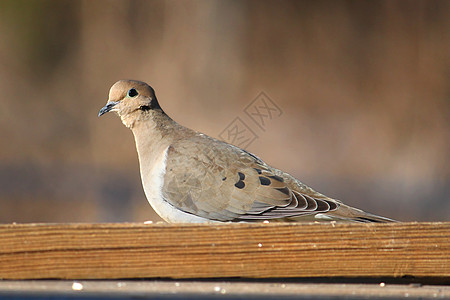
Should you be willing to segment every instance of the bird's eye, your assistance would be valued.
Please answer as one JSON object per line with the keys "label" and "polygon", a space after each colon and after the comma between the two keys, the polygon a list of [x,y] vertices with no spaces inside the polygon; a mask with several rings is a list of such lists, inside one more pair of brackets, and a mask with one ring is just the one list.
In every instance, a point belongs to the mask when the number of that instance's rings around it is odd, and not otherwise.
{"label": "bird's eye", "polygon": [[136,89],[132,88],[128,91],[128,96],[130,97],[134,97],[138,95],[138,93]]}

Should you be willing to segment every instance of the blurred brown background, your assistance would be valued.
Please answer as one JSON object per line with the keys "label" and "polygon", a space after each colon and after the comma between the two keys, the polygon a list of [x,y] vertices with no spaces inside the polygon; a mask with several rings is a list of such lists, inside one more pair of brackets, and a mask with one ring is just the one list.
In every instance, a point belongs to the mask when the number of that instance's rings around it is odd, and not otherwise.
{"label": "blurred brown background", "polygon": [[[450,1],[116,1],[0,1],[0,222],[109,222],[159,220],[148,205],[141,187],[136,150],[131,132],[112,114],[97,119],[98,110],[105,104],[110,86],[117,80],[128,78],[146,81],[155,88],[161,105],[170,116],[182,124],[216,137],[238,115],[259,137],[247,148],[273,166],[289,172],[321,192],[369,211],[405,221],[450,221]],[[284,112],[269,122],[264,131],[254,126],[242,111],[263,90]]]}

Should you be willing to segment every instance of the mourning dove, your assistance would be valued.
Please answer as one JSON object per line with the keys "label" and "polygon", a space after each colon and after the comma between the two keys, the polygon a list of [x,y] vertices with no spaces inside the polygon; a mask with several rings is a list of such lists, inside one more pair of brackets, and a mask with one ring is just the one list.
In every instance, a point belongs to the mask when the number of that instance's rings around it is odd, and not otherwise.
{"label": "mourning dove", "polygon": [[131,129],[134,135],[139,159],[141,178],[146,197],[153,208],[160,217],[170,223],[242,222],[283,221],[330,221],[353,222],[392,222],[393,220],[371,214],[344,204],[340,200],[333,199],[315,191],[289,174],[268,165],[255,155],[245,150],[195,131],[178,124],[163,111],[158,102],[153,88],[143,82],[131,80],[120,80],[111,87],[107,103],[99,112],[98,117],[110,111],[116,112],[125,126]]}

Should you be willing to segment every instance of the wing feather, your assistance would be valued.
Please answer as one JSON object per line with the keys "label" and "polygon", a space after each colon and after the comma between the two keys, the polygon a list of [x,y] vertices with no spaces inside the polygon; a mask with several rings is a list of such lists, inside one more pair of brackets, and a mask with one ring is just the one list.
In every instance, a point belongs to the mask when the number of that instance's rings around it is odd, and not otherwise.
{"label": "wing feather", "polygon": [[[198,136],[199,143],[174,143],[169,147],[166,164],[165,182],[163,192],[166,201],[183,211],[207,218],[223,221],[246,221],[266,219],[283,219],[333,211],[339,207],[339,203],[310,189],[299,182],[293,177],[270,167],[254,155],[244,150],[204,136]],[[204,142],[205,137],[209,143]]]}

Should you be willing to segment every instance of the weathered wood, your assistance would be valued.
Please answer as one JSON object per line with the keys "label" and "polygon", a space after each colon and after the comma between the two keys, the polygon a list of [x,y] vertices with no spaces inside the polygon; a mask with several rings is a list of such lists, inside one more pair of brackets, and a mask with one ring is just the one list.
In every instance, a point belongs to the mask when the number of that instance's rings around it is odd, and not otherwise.
{"label": "weathered wood", "polygon": [[0,225],[0,279],[26,279],[49,278],[74,279],[152,278],[159,277],[182,278],[250,277],[261,278],[296,277],[397,277],[404,276],[450,278],[450,223],[349,224],[303,224],[295,223],[201,225],[133,224],[22,224]]}

